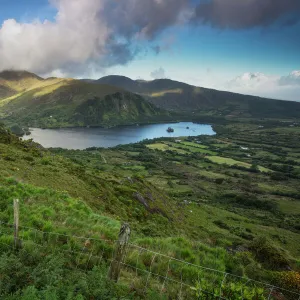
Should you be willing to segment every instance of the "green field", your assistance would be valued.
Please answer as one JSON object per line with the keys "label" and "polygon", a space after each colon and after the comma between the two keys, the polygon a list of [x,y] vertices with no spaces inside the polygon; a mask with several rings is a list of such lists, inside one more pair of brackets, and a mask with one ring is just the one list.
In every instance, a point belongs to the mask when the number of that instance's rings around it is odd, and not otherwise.
{"label": "green field", "polygon": [[187,152],[181,149],[179,149],[175,147],[173,147],[166,143],[157,143],[153,144],[147,145],[148,148],[153,150],[168,151],[166,150],[173,151],[174,151],[178,153],[183,154],[187,153]]}
{"label": "green field", "polygon": [[[108,257],[113,253],[113,242],[117,237],[121,223],[129,222],[132,229],[131,243],[174,258],[220,271],[270,283],[294,291],[298,290],[297,281],[300,268],[300,238],[299,229],[300,209],[299,186],[299,131],[287,136],[285,129],[274,125],[275,139],[268,130],[257,136],[257,126],[242,124],[239,128],[238,124],[215,127],[218,135],[183,138],[178,142],[171,138],[164,138],[107,149],[68,150],[58,149],[45,150],[31,141],[22,142],[1,126],[0,137],[0,188],[1,220],[12,225],[13,219],[12,200],[18,198],[21,204],[20,225],[44,232],[58,233],[68,236],[68,240],[50,240],[44,233],[36,236],[30,230],[22,229],[23,249],[18,253],[6,247],[12,244],[12,227],[2,228],[0,240],[0,269],[6,288],[1,290],[1,298],[7,299],[76,299],[76,293],[84,297],[79,299],[163,299],[176,297],[178,289],[169,285],[164,294],[160,294],[162,282],[157,279],[150,279],[146,297],[144,293],[145,279],[144,273],[126,269],[122,270],[120,281],[117,285],[106,280],[109,265],[106,259],[100,265],[92,259],[90,263],[82,257],[82,240],[70,237],[100,238],[104,240],[94,251],[100,251]],[[144,253],[130,252],[126,261],[142,270],[149,270],[153,257]],[[196,287],[194,269],[187,269],[183,279]],[[156,272],[167,273],[167,262],[162,260],[154,265]],[[173,278],[180,282],[180,267],[171,264]],[[75,257],[63,254],[68,247],[77,249],[81,255]],[[185,290],[186,299],[196,297],[193,289]],[[213,289],[207,274],[203,274],[208,289]],[[287,276],[294,276],[292,283],[286,281]],[[18,272],[13,270],[10,265],[18,266]],[[12,284],[12,277],[18,283]],[[248,147],[247,152],[240,147]],[[31,242],[38,243],[41,248]],[[137,254],[140,260],[136,261]]]}
{"label": "green field", "polygon": [[[239,166],[247,168],[251,168],[251,164],[239,161],[229,158],[217,156],[209,156],[208,159],[213,162],[219,164],[226,164],[230,166]],[[270,172],[270,170],[261,166],[258,166],[258,169],[262,172]]]}

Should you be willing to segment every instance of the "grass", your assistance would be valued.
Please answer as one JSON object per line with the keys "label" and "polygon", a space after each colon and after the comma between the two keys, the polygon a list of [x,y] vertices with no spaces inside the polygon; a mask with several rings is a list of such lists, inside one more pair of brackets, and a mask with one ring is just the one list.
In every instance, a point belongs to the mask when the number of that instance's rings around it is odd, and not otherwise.
{"label": "grass", "polygon": [[188,142],[179,143],[175,143],[170,141],[168,142],[161,143],[157,143],[146,145],[150,149],[163,151],[167,151],[167,150],[176,152],[180,154],[185,154],[189,152],[192,153],[199,153],[215,155],[216,153],[205,148],[208,148],[204,146],[200,147],[194,147],[196,146],[185,144]]}
{"label": "grass", "polygon": [[249,163],[245,163],[240,161],[235,160],[231,158],[222,157],[218,156],[209,156],[208,159],[214,163],[221,164],[226,164],[231,166],[236,165],[241,166],[246,168],[250,168],[251,166]]}
{"label": "grass", "polygon": [[168,144],[160,143],[154,143],[156,144],[147,145],[148,148],[153,150],[166,151],[167,151],[167,150],[176,152],[180,154],[184,154],[187,153],[185,150],[179,149],[175,147],[169,146]]}
{"label": "grass", "polygon": [[[279,246],[291,251],[293,256],[298,257],[299,254],[293,244],[293,239],[298,239],[296,233],[286,233],[287,228],[294,229],[288,225],[279,233],[270,229],[271,235],[266,233],[265,226],[275,227],[282,226],[282,218],[271,212],[254,207],[259,204],[270,206],[274,205],[276,211],[284,214],[288,213],[286,209],[282,209],[278,201],[274,198],[275,192],[290,193],[295,193],[294,187],[297,180],[291,179],[285,183],[274,183],[268,172],[249,172],[251,165],[258,162],[253,157],[248,158],[249,163],[244,163],[238,159],[245,152],[234,142],[227,141],[228,146],[219,150],[220,154],[230,152],[233,157],[229,160],[219,155],[217,163],[209,160],[212,156],[190,151],[188,148],[204,150],[213,152],[216,147],[216,139],[219,143],[222,138],[218,137],[203,137],[201,148],[194,147],[196,138],[182,138],[182,143],[177,143],[171,138],[163,138],[134,145],[122,146],[110,150],[102,149],[95,150],[107,158],[108,164],[114,165],[113,171],[126,176],[138,175],[159,189],[164,191],[180,206],[181,214],[186,217],[182,230],[187,233],[193,239],[199,237],[209,243],[220,240],[222,236],[232,243],[266,235]],[[248,192],[253,198],[246,206],[227,203],[220,199],[229,192],[240,194],[245,198]],[[96,161],[89,155],[88,151],[81,151],[77,158],[84,164],[92,167]],[[228,225],[230,230],[219,228],[214,222],[220,220]],[[296,225],[296,217],[288,217],[290,223]],[[72,151],[63,151],[63,154],[73,158]],[[209,213],[203,215],[203,206],[210,208]],[[226,212],[231,212],[227,219],[222,219]],[[240,162],[240,170],[234,166]],[[239,219],[240,215],[245,218],[243,222]],[[269,170],[268,168],[261,166],[261,170]],[[130,160],[130,165],[124,167]],[[272,188],[276,184],[276,191]],[[296,206],[299,202],[293,202]],[[247,233],[246,229],[253,233]],[[236,222],[231,221],[236,218]],[[290,236],[286,240],[285,236]]]}
{"label": "grass", "polygon": [[[251,168],[252,165],[248,163],[243,162],[235,160],[231,158],[222,157],[218,156],[209,156],[208,159],[214,163],[221,164],[226,164],[230,166],[240,166],[246,168]],[[258,166],[259,171],[264,172],[270,172],[270,170],[261,166]]]}
{"label": "grass", "polygon": [[300,215],[300,206],[297,200],[291,200],[287,198],[282,198],[277,200],[275,200],[279,205],[280,208],[285,214]]}
{"label": "grass", "polygon": [[209,148],[207,146],[192,142],[185,141],[181,143],[184,145],[193,147],[205,149]]}
{"label": "grass", "polygon": [[[132,230],[131,242],[170,256],[207,267],[264,281],[271,282],[276,274],[283,270],[273,264],[272,269],[260,261],[250,246],[257,239],[266,237],[271,245],[283,252],[291,269],[298,270],[300,234],[297,228],[300,206],[297,197],[298,178],[296,173],[288,168],[290,162],[281,161],[280,177],[290,175],[282,181],[265,172],[254,172],[242,165],[240,170],[232,162],[241,162],[243,151],[239,146],[246,137],[236,132],[237,140],[230,140],[229,146],[218,150],[218,158],[225,158],[225,154],[231,153],[231,163],[212,162],[209,158],[217,156],[190,151],[196,149],[214,152],[221,139],[226,139],[226,135],[201,137],[202,144],[205,148],[193,146],[198,138],[183,138],[182,143],[175,143],[173,138],[163,138],[131,145],[125,145],[110,149],[68,150],[58,149],[44,150],[30,141],[22,142],[2,129],[0,137],[0,191],[1,219],[12,223],[12,200],[17,197],[21,203],[21,225],[44,230],[94,237],[102,237],[109,240],[116,239],[121,221],[130,222]],[[133,285],[137,294],[141,293],[144,284],[142,274],[133,274],[132,270],[122,269],[121,284],[127,286],[135,278]],[[256,164],[268,168],[278,168],[273,156],[265,155],[264,159],[248,158],[249,165]],[[283,150],[269,144],[256,143],[255,148],[280,156]],[[241,245],[250,258],[245,260],[227,252],[228,247],[235,249]],[[153,258],[143,252],[138,263],[141,269],[147,269]],[[167,262],[162,260],[154,265],[156,271],[166,274]],[[179,279],[180,267],[172,264],[172,277]],[[187,270],[186,280],[193,284],[194,270]],[[128,262],[136,264],[136,253],[132,251],[128,257]],[[294,157],[297,147],[289,149],[285,157]],[[168,293],[171,298],[179,291],[169,286]],[[256,141],[253,135],[248,132],[247,137],[254,146]],[[161,282],[151,281],[151,287],[161,286]],[[10,240],[10,236],[4,235],[1,239]],[[82,277],[85,271],[79,268]],[[26,236],[30,232],[22,232]]]}

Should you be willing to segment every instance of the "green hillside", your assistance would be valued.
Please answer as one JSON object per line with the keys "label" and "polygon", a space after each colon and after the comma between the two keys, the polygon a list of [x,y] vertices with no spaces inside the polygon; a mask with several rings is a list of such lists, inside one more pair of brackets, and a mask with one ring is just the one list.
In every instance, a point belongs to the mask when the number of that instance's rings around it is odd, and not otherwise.
{"label": "green hillside", "polygon": [[284,101],[277,100],[239,94],[198,87],[167,79],[161,79],[150,81],[133,80],[123,76],[106,76],[94,82],[97,83],[103,83],[117,86],[135,93],[143,95],[148,101],[161,108],[168,110],[181,111],[208,116],[212,116],[218,118],[238,119],[243,118],[283,118],[287,117],[296,118],[300,118],[300,102]]}
{"label": "green hillside", "polygon": [[7,71],[9,70],[0,72],[0,86],[10,88],[14,93],[23,92],[25,91],[41,85],[44,80],[44,79],[32,73],[25,71]]}
{"label": "green hillside", "polygon": [[[31,141],[21,141],[1,126],[0,135],[0,203],[1,207],[0,270],[3,286],[0,291],[2,299],[127,299],[174,299],[181,290],[183,299],[192,299],[200,294],[205,297],[197,282],[199,271],[193,267],[172,263],[168,268],[168,259],[173,258],[228,274],[223,289],[233,299],[239,299],[242,290],[248,292],[244,299],[253,299],[255,293],[260,293],[259,299],[268,299],[269,290],[243,285],[234,275],[266,282],[294,291],[298,291],[299,261],[299,196],[298,192],[299,160],[297,132],[286,126],[269,129],[258,129],[254,124],[240,127],[228,125],[224,128],[217,128],[217,137],[186,138],[177,143],[172,139],[163,139],[109,149],[66,150],[58,149],[46,150]],[[130,252],[125,261],[135,268],[123,268],[118,285],[107,280],[109,260],[120,225],[124,221],[129,222],[132,229],[131,244],[144,248],[143,252]],[[22,247],[18,252],[10,248],[13,244],[13,228],[4,226],[13,222],[12,200],[20,199],[20,215]],[[201,282],[203,290],[213,293],[218,297],[223,276],[213,275],[201,270]],[[83,240],[75,237],[85,237],[89,239],[103,239],[91,251],[100,251],[95,258],[83,254]],[[290,148],[281,148],[269,136],[269,130],[277,131],[276,140],[284,143],[288,137]],[[152,272],[163,275],[149,279],[143,272],[148,272],[155,258]],[[169,267],[168,276],[180,284],[166,284],[165,277]],[[166,259],[158,259],[147,250],[165,255]],[[179,287],[182,280],[195,289]],[[247,147],[251,157],[247,156],[241,146]],[[105,257],[99,262],[98,254]],[[286,299],[293,299],[289,293]],[[260,140],[256,139],[260,130]]]}
{"label": "green hillside", "polygon": [[139,80],[135,81],[123,76],[107,76],[96,81],[55,78],[44,79],[34,74],[24,71],[5,71],[0,74],[0,118],[18,133],[22,133],[21,127],[45,127],[50,128],[80,126],[112,126],[125,124],[185,120],[192,120],[206,122],[211,122],[223,120],[241,120],[257,118],[265,118],[269,119],[280,118],[300,118],[300,103],[288,101],[281,101],[237,94],[192,86],[187,84],[167,79],[148,81]]}
{"label": "green hillside", "polygon": [[[215,136],[163,138],[108,149],[92,148],[84,150],[45,149],[31,140],[22,141],[0,124],[0,277],[0,298],[28,300],[53,299],[217,299],[278,299],[293,300],[300,289],[300,229],[299,225],[300,213],[299,190],[300,168],[299,123],[283,118],[275,122],[268,119],[285,110],[280,101],[268,100],[255,103],[253,107],[238,114],[230,105],[228,112],[244,122],[225,122],[214,126]],[[1,92],[8,94],[0,100],[1,117],[10,125],[50,127],[69,126],[109,126],[139,122],[151,122],[173,117],[139,95],[111,85],[56,78],[43,79],[28,72],[3,72],[1,76]],[[132,232],[117,284],[107,278],[119,229],[123,221],[130,224]],[[170,94],[180,94],[187,85],[167,80],[148,82],[130,81],[132,85],[147,86],[147,97],[161,99]],[[222,100],[207,99],[203,108],[193,114],[189,111],[173,114],[184,117],[216,116],[224,108]],[[14,248],[13,199],[20,199],[20,247]],[[284,102],[291,110],[289,117],[297,115],[297,104]],[[266,120],[251,118],[251,122],[246,121],[251,110],[255,116],[267,114]],[[246,105],[244,101],[236,100],[236,105]],[[260,112],[254,112],[255,105],[260,106]],[[211,109],[215,102],[221,105],[217,108]],[[271,109],[268,101],[274,104]]]}
{"label": "green hillside", "polygon": [[63,79],[55,78],[43,79],[33,74],[26,72],[5,71],[0,74],[0,115],[4,121],[11,125],[15,123],[22,126],[33,127],[56,127],[79,126],[109,126],[139,122],[150,122],[167,119],[168,114],[145,101],[142,97],[126,91],[121,88],[105,85],[96,85],[72,79]]}

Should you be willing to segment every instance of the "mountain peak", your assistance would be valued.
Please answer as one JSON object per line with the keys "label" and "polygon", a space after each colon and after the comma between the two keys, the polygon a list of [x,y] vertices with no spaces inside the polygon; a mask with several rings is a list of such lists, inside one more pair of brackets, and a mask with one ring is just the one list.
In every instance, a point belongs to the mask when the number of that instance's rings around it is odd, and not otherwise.
{"label": "mountain peak", "polygon": [[33,78],[37,80],[42,80],[44,79],[40,77],[33,73],[27,71],[21,70],[5,70],[1,72],[0,73],[0,78],[5,80],[12,81],[16,81],[31,78]]}
{"label": "mountain peak", "polygon": [[101,78],[95,81],[96,83],[112,85],[113,86],[117,86],[129,91],[134,92],[135,92],[139,89],[138,88],[139,83],[135,81],[128,77],[119,75],[110,75]]}
{"label": "mountain peak", "polygon": [[105,76],[98,79],[98,81],[104,82],[105,81],[115,80],[116,82],[116,80],[121,81],[126,81],[130,82],[135,81],[130,78],[125,76],[119,75],[107,75],[109,76]]}

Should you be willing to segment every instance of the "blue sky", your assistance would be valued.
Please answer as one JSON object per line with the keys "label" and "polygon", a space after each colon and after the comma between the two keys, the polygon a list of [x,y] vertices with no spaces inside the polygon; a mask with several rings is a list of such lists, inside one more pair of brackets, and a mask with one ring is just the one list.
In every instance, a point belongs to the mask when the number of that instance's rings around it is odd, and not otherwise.
{"label": "blue sky", "polygon": [[56,9],[46,0],[0,0],[0,8],[1,6],[0,15],[0,22],[2,23],[5,19],[13,18],[21,22],[30,22],[36,18],[46,19],[50,19],[54,17],[56,13]]}
{"label": "blue sky", "polygon": [[[136,0],[125,0],[113,3],[106,0],[81,0],[53,0],[51,4],[48,0],[0,0],[0,55],[5,59],[0,68],[25,68],[42,75],[53,75],[96,78],[109,74],[117,74],[149,80],[158,77],[166,77],[201,86],[284,99],[300,100],[300,63],[300,5],[298,0],[285,0],[294,9],[290,11],[280,4],[277,11],[275,6],[278,1],[271,2],[273,15],[258,13],[256,7],[257,0],[249,0],[249,7],[235,7],[243,13],[243,9],[249,13],[249,18],[245,21],[237,14],[231,12],[237,0],[223,0],[220,6],[223,14],[218,21],[220,13],[208,11],[200,3],[211,2],[216,8],[219,0],[164,0],[168,5],[157,4],[158,0],[145,0],[146,12],[136,4],[131,6]],[[122,12],[127,9],[130,18],[126,21]],[[197,21],[191,22],[191,14]],[[286,25],[285,20],[293,21]],[[170,3],[174,9],[170,12]],[[194,12],[197,6],[197,17]]]}

